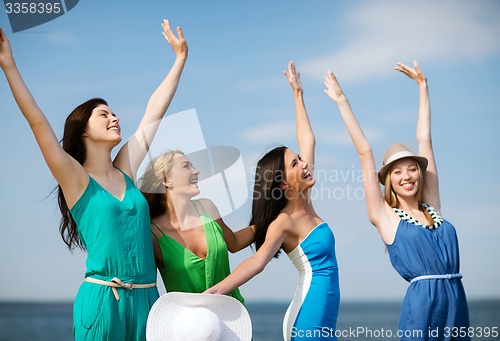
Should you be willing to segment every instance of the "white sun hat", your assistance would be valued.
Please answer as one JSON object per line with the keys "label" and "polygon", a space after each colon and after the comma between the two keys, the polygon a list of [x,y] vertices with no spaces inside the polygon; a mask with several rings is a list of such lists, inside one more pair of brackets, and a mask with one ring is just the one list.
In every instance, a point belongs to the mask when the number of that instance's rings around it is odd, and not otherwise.
{"label": "white sun hat", "polygon": [[252,337],[252,328],[250,316],[243,304],[233,297],[222,295],[191,293],[172,292],[163,295],[155,302],[151,309],[147,320],[146,337],[147,341],[217,341],[221,340],[236,341],[250,341]]}

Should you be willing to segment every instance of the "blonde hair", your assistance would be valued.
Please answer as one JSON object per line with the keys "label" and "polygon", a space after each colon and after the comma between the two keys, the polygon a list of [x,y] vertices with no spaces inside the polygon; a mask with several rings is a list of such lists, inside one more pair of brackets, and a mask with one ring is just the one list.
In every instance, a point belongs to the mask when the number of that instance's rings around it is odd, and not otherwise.
{"label": "blonde hair", "polygon": [[[387,203],[393,208],[399,208],[400,204],[397,196],[392,186],[391,179],[391,169],[389,169],[385,177],[384,186],[385,186],[384,191],[384,197]],[[433,224],[434,220],[427,210],[422,206],[423,192],[425,176],[418,162],[416,162],[416,166],[419,172],[420,176],[420,180],[418,189],[416,195],[417,201],[419,204],[419,210],[423,212],[427,220]]]}
{"label": "blonde hair", "polygon": [[149,206],[150,214],[151,219],[164,213],[167,208],[167,198],[165,186],[164,184],[167,183],[167,179],[170,177],[174,158],[176,154],[185,155],[181,150],[168,150],[158,156],[149,163],[144,174],[140,179],[140,189],[147,201]]}

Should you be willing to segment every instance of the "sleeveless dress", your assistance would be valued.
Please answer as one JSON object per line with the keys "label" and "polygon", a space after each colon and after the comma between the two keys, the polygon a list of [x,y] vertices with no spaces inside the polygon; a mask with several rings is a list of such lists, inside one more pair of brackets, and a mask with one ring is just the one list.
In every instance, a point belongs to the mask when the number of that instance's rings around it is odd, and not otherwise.
{"label": "sleeveless dress", "polygon": [[[109,281],[115,277],[124,282],[131,282],[135,284],[147,284],[156,282],[156,271],[151,233],[149,222],[149,209],[146,200],[128,176],[122,172],[126,183],[125,195],[121,201],[105,190],[91,176],[85,191],[70,211],[77,225],[80,238],[87,251],[86,270],[85,277],[92,277],[100,280]],[[149,310],[159,296],[156,287],[130,290],[118,288],[119,300],[115,298],[111,287],[92,283],[84,282],[80,287],[74,303],[74,318],[73,333],[76,340],[145,340],[145,328]]]}
{"label": "sleeveless dress", "polygon": [[[413,280],[408,289],[404,299],[399,322],[399,330],[405,333],[399,340],[471,340],[468,336],[460,337],[460,328],[465,331],[469,326],[469,317],[468,306],[463,285],[459,273],[459,252],[458,241],[455,229],[452,224],[445,220],[430,206],[422,204],[434,219],[434,224],[430,226],[423,225],[400,210],[394,209],[401,219],[398,226],[394,242],[387,246],[392,265],[405,280],[409,282]],[[420,280],[416,277],[429,275],[456,275],[456,278],[425,278]]]}
{"label": "sleeveless dress", "polygon": [[[158,268],[164,283],[167,292],[178,292],[201,293],[226,278],[230,273],[230,266],[227,246],[223,237],[223,232],[221,226],[208,215],[202,205],[199,201],[192,201],[197,210],[201,220],[205,234],[207,245],[207,253],[205,259],[199,257],[162,231],[159,227],[152,223],[158,230],[161,234],[161,237],[157,238],[162,254],[164,266],[159,266]],[[237,288],[226,295],[236,298],[243,304],[244,300],[238,288]],[[198,204],[203,213],[197,208]]]}
{"label": "sleeveless dress", "polygon": [[335,333],[340,300],[338,268],[335,251],[335,238],[328,224],[324,222],[315,227],[308,235],[288,256],[300,274],[299,284],[293,299],[285,315],[283,326],[284,340],[336,340]]}

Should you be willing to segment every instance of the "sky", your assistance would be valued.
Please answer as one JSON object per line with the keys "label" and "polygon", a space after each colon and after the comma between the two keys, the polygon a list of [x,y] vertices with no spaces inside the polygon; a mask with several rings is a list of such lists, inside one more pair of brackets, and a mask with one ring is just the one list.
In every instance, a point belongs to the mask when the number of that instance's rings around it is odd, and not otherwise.
{"label": "sky", "polygon": [[[328,68],[336,74],[372,146],[379,167],[386,148],[398,141],[416,151],[415,131],[418,105],[418,88],[414,81],[392,69],[398,61],[411,65],[415,59],[428,78],[432,112],[433,141],[439,174],[443,217],[453,223],[459,236],[464,287],[469,299],[500,299],[498,264],[500,260],[500,225],[496,216],[500,205],[500,183],[499,178],[500,94],[500,4],[496,1],[363,1],[156,1],[138,2],[82,0],[73,9],[57,19],[21,32],[11,33],[4,8],[0,5],[0,25],[7,31],[19,69],[58,137],[62,137],[64,120],[74,107],[94,96],[104,97],[120,119],[124,141],[134,132],[150,95],[171,67],[175,56],[161,34],[161,20],[168,18],[173,26],[181,26],[189,46],[189,57],[176,95],[166,115],[172,118],[188,114],[193,125],[182,130],[165,118],[156,141],[159,150],[173,147],[169,142],[175,130],[207,147],[220,146],[235,152],[228,164],[237,166],[238,196],[231,192],[233,203],[223,218],[234,231],[247,226],[250,217],[253,170],[258,159],[270,148],[283,144],[297,151],[292,91],[283,73],[292,58],[302,78],[306,106],[316,138],[315,186],[312,194],[314,207],[322,219],[328,222],[335,235],[342,301],[402,300],[408,285],[393,269],[380,237],[368,221],[359,168],[359,160],[335,105],[324,93],[323,76]],[[62,241],[58,229],[59,218],[54,180],[44,162],[32,134],[13,99],[4,76],[0,74],[0,232],[0,301],[72,301],[85,274],[85,253],[77,250],[70,252]],[[285,253],[240,289],[247,301],[291,301],[299,277]],[[230,256],[232,269],[254,252],[249,248]]]}

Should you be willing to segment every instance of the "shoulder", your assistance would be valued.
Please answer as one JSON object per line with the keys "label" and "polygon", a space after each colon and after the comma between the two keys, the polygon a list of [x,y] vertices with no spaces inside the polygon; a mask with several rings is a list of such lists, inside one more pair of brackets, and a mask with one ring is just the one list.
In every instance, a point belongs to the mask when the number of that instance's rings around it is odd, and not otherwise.
{"label": "shoulder", "polygon": [[285,233],[290,230],[293,226],[294,225],[294,221],[290,215],[286,213],[282,212],[276,218],[269,226],[268,231],[278,232]]}
{"label": "shoulder", "polygon": [[217,207],[213,202],[213,201],[207,198],[202,198],[195,200],[196,201],[201,205],[203,209],[211,218],[216,220],[217,219],[221,218],[219,211]]}

